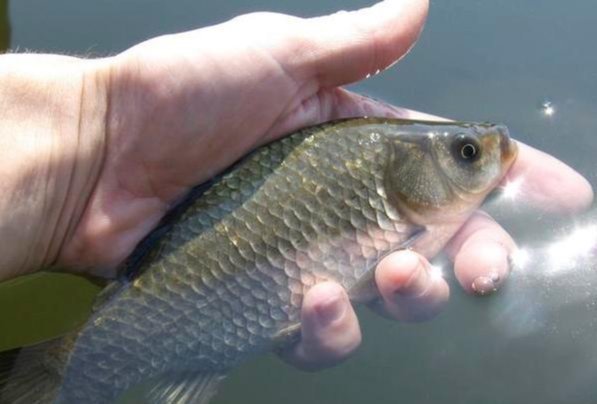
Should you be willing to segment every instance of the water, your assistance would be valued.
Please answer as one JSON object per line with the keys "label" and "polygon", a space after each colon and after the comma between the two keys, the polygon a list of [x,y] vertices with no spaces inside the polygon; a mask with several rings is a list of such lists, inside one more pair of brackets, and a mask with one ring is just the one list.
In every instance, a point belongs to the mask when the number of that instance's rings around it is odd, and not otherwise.
{"label": "water", "polygon": [[540,110],[543,115],[547,117],[550,117],[554,115],[556,111],[556,107],[554,105],[551,101],[545,101],[541,103],[541,107]]}
{"label": "water", "polygon": [[[465,296],[452,281],[452,300],[442,316],[426,324],[404,325],[384,320],[360,309],[365,342],[354,358],[341,366],[314,374],[302,373],[280,363],[276,358],[268,357],[242,367],[226,383],[214,403],[364,403],[538,403],[595,403],[597,392],[593,379],[597,371],[597,266],[591,249],[575,257],[576,266],[552,269],[558,255],[550,255],[550,248],[578,230],[597,222],[597,210],[580,217],[559,219],[526,209],[513,202],[506,208],[497,206],[491,209],[528,252],[527,264],[515,271],[506,287],[497,295],[482,299]],[[376,74],[353,89],[392,103],[455,119],[504,122],[515,137],[546,151],[571,164],[597,186],[597,173],[594,156],[597,145],[597,55],[594,51],[597,5],[593,0],[499,2],[488,0],[432,1],[430,17],[420,42],[408,57],[390,69]],[[308,1],[224,1],[218,2],[134,0],[83,2],[72,0],[22,0],[10,2],[11,47],[74,54],[104,55],[117,52],[139,41],[156,35],[216,23],[246,11],[267,10],[310,16],[369,4],[363,1],[312,0]],[[5,1],[0,0],[0,48],[8,38],[4,16]],[[10,324],[2,323],[0,330],[12,329]],[[8,310],[0,316],[5,322]],[[448,267],[442,272],[449,277]]]}
{"label": "water", "polygon": [[8,48],[10,43],[10,29],[8,13],[8,7],[7,0],[1,0],[0,3],[0,51]]}

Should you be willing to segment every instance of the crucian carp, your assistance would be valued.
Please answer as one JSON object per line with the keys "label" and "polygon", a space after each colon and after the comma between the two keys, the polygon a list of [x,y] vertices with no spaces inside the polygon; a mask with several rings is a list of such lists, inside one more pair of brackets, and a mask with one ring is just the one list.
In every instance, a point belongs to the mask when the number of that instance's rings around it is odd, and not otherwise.
{"label": "crucian carp", "polygon": [[23,350],[0,395],[0,403],[111,403],[134,385],[149,383],[147,402],[208,403],[219,381],[235,366],[255,355],[292,343],[300,336],[300,309],[304,293],[317,282],[331,280],[341,284],[355,303],[376,298],[372,272],[381,258],[393,251],[410,247],[429,258],[435,256],[503,177],[516,157],[517,149],[506,128],[498,125],[451,122],[430,122],[380,118],[352,118],[303,129],[254,151],[220,176],[192,191],[137,248],[121,269],[120,276],[101,293],[88,322],[71,335]]}

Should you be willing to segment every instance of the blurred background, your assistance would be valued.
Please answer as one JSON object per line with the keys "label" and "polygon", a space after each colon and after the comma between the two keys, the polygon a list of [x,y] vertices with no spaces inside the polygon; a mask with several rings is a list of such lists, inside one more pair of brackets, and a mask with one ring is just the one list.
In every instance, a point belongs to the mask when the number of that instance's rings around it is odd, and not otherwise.
{"label": "blurred background", "polygon": [[[318,373],[302,373],[281,363],[273,356],[260,359],[237,370],[224,385],[214,404],[251,403],[442,403],[478,404],[589,403],[597,402],[597,267],[593,250],[597,239],[597,213],[593,210],[583,216],[558,218],[525,208],[516,198],[502,198],[488,208],[522,245],[525,254],[516,258],[517,266],[507,286],[495,296],[480,298],[466,296],[457,286],[447,266],[444,271],[452,285],[452,301],[438,318],[426,324],[408,325],[389,322],[360,309],[364,341],[355,357],[341,366]],[[595,50],[597,3],[591,0],[457,1],[432,1],[430,16],[419,43],[400,64],[351,88],[391,103],[455,119],[506,123],[516,138],[552,154],[574,167],[596,185],[597,115],[597,54]],[[372,4],[362,0],[222,0],[216,3],[187,0],[97,0],[91,3],[72,0],[26,0],[12,1],[0,0],[0,48],[20,51],[53,52],[92,57],[113,54],[149,37],[215,24],[242,13],[268,10],[308,17]],[[97,287],[85,280],[63,275],[44,275],[0,284],[0,350],[31,342],[60,332],[83,320]]]}

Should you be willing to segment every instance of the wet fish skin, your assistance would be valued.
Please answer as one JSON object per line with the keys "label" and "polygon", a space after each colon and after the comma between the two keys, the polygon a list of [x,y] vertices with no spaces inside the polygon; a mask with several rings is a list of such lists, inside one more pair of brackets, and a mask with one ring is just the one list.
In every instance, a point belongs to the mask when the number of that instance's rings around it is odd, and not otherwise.
{"label": "wet fish skin", "polygon": [[[169,230],[138,256],[130,279],[110,286],[84,329],[63,345],[65,364],[57,371],[64,380],[55,392],[59,403],[90,402],[113,402],[122,392],[144,380],[174,374],[222,375],[249,357],[267,351],[285,339],[291,340],[300,323],[301,299],[309,288],[321,280],[334,280],[348,290],[355,301],[373,298],[376,288],[368,281],[379,258],[407,244],[429,257],[435,254],[503,176],[517,153],[504,128],[488,125],[421,122],[376,118],[343,120],[306,129],[254,151],[170,222]],[[458,143],[473,142],[480,155],[474,162],[458,158]]]}

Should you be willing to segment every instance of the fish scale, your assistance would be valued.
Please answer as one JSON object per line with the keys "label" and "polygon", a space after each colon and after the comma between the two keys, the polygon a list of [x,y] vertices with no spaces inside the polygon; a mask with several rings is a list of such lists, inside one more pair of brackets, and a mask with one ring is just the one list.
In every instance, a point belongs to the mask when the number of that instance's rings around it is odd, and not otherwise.
{"label": "fish scale", "polygon": [[[389,228],[391,221],[382,209],[384,205],[376,191],[378,178],[371,178],[370,171],[384,173],[382,169],[356,170],[352,162],[359,160],[384,166],[388,151],[382,142],[370,143],[366,149],[358,139],[368,135],[367,131],[338,143],[338,133],[306,131],[282,140],[248,158],[232,173],[224,177],[188,209],[154,250],[149,265],[140,277],[97,312],[100,318],[108,319],[84,330],[79,338],[69,364],[72,388],[67,381],[63,389],[65,401],[95,397],[109,401],[114,395],[113,389],[87,380],[76,387],[78,368],[92,369],[97,381],[101,372],[110,372],[85,359],[85,352],[103,352],[122,342],[95,338],[95,328],[104,327],[128,336],[127,343],[138,347],[136,351],[118,358],[121,363],[111,365],[123,370],[117,376],[132,385],[141,381],[141,377],[154,376],[166,370],[169,363],[176,363],[184,368],[206,371],[226,371],[245,357],[271,348],[272,341],[278,332],[299,322],[302,297],[306,290],[320,279],[333,279],[348,287],[383,253],[363,255],[352,221],[359,223],[360,239],[368,238],[373,246],[378,234],[372,235],[371,229]],[[163,322],[163,316],[173,312],[184,313],[175,321],[186,326],[178,327],[174,338]],[[298,265],[292,250],[304,252]],[[131,314],[129,309],[140,304],[144,307]],[[349,200],[351,205],[332,203],[344,200]],[[404,239],[404,234],[385,247]],[[203,302],[196,311],[196,301]]]}

